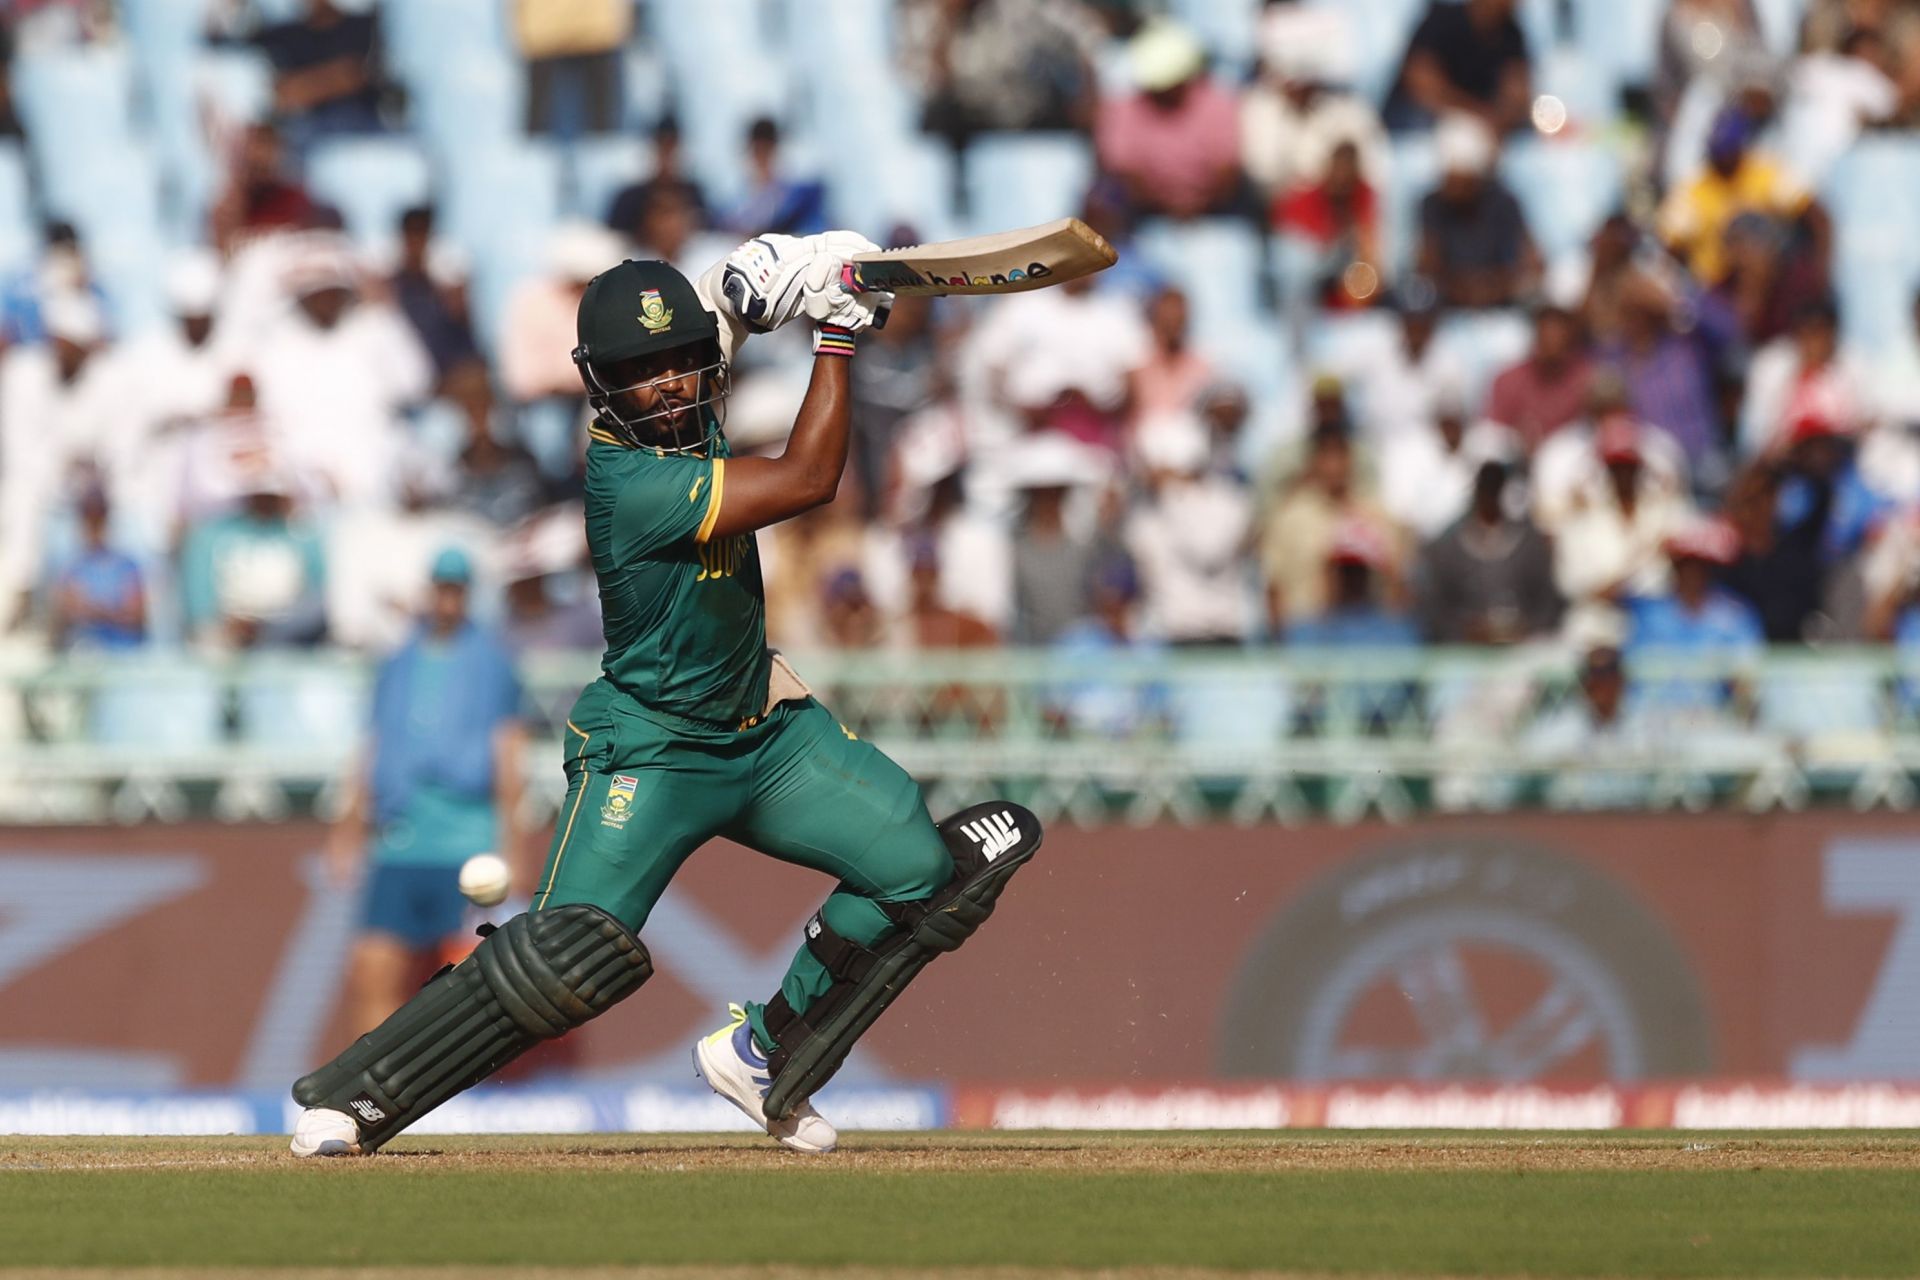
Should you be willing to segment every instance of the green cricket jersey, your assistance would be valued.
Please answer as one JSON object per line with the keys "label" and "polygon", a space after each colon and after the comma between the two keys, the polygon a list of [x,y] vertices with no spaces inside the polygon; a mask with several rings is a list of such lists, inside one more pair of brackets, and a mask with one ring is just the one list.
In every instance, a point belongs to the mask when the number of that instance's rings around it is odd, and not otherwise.
{"label": "green cricket jersey", "polygon": [[607,647],[601,663],[606,681],[647,708],[702,721],[733,724],[761,714],[769,677],[762,574],[753,534],[710,539],[723,497],[727,447],[722,436],[711,459],[623,447],[594,425],[587,455],[585,507],[588,544],[599,587]]}

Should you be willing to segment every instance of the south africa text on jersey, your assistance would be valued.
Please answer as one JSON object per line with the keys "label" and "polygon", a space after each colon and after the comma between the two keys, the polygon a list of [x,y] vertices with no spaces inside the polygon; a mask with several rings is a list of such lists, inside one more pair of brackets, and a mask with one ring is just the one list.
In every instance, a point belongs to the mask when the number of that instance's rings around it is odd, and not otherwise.
{"label": "south africa text on jersey", "polygon": [[697,547],[702,569],[695,579],[696,582],[735,576],[751,551],[751,535],[736,535],[728,538],[712,540]]}

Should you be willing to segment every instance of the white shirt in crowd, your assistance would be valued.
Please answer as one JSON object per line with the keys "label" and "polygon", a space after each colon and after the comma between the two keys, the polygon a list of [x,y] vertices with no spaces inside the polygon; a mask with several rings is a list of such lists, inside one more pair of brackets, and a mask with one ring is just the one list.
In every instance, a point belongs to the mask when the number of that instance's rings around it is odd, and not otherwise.
{"label": "white shirt in crowd", "polygon": [[1153,495],[1136,509],[1126,522],[1125,539],[1140,576],[1143,624],[1153,634],[1169,641],[1243,639],[1253,624],[1253,601],[1247,574],[1248,546],[1255,509],[1245,485],[1215,473],[1194,477],[1173,476],[1160,480]]}
{"label": "white shirt in crowd", "polygon": [[93,457],[110,438],[124,411],[122,385],[104,354],[90,356],[71,383],[61,383],[55,355],[47,344],[13,348],[0,357],[0,601],[10,601],[37,582],[44,565],[48,521],[72,494],[75,470]]}
{"label": "white shirt in crowd", "polygon": [[364,302],[353,307],[331,330],[322,330],[296,308],[283,317],[261,342],[250,363],[263,412],[283,435],[286,459],[297,469],[311,467],[326,477],[341,505],[390,501],[400,445],[402,407],[423,398],[431,388],[431,366],[412,330],[391,306]]}
{"label": "white shirt in crowd", "polygon": [[1621,508],[1610,485],[1604,482],[1582,489],[1555,533],[1555,582],[1564,596],[1574,604],[1589,601],[1621,584],[1630,595],[1659,595],[1668,590],[1671,566],[1664,547],[1693,517],[1687,498],[1650,469],[1643,469],[1638,499],[1631,517]]}
{"label": "white shirt in crowd", "polygon": [[1520,456],[1518,438],[1508,427],[1485,419],[1466,428],[1456,448],[1449,449],[1439,427],[1427,423],[1389,435],[1378,448],[1379,501],[1388,514],[1423,541],[1436,537],[1468,510],[1476,473],[1488,461],[1506,461]]}
{"label": "white shirt in crowd", "polygon": [[[1556,532],[1575,510],[1607,483],[1607,468],[1594,449],[1594,431],[1590,422],[1570,423],[1552,434],[1536,450],[1529,466],[1529,498],[1535,521],[1546,532]],[[1684,450],[1667,431],[1645,424],[1639,424],[1639,445],[1644,468],[1668,490],[1682,493],[1688,488],[1689,476]]]}
{"label": "white shirt in crowd", "polygon": [[1739,426],[1739,444],[1743,455],[1754,456],[1772,446],[1800,414],[1814,413],[1852,433],[1861,430],[1874,418],[1872,370],[1853,353],[1843,348],[1827,366],[1811,373],[1804,371],[1792,337],[1781,337],[1765,345],[1754,356],[1749,367]]}

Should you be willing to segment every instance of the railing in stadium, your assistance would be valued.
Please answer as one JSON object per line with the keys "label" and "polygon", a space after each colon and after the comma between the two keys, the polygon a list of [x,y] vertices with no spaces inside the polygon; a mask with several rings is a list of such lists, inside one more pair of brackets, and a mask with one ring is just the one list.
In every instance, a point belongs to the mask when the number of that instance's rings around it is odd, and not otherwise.
{"label": "railing in stadium", "polygon": [[[878,742],[923,780],[938,811],[1000,793],[1022,799],[1050,818],[1102,822],[1396,819],[1433,810],[1744,807],[1757,811],[1819,804],[1908,808],[1920,775],[1920,659],[1886,649],[1778,650],[1749,662],[1635,661],[1621,719],[1596,731],[1563,651],[1433,650],[1376,654],[1289,649],[1088,659],[1025,651],[825,653],[798,658],[801,671],[850,730]],[[328,809],[359,737],[371,665],[351,655],[326,653],[219,660],[176,655],[54,660],[13,657],[0,666],[0,819],[16,822],[127,822],[208,814],[236,821]],[[538,733],[528,763],[533,818],[547,817],[559,798],[558,729],[578,688],[596,674],[592,657],[566,654],[530,660],[524,672]]]}

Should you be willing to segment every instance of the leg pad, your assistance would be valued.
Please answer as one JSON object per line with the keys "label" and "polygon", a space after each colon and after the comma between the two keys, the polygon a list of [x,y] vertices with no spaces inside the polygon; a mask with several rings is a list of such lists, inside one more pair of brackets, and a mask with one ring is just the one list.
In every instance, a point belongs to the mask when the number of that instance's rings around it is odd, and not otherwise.
{"label": "leg pad", "polygon": [[360,1149],[369,1153],[447,1099],[486,1078],[535,1045],[584,1024],[629,995],[652,975],[650,958],[637,937],[607,912],[587,904],[572,904],[518,915],[484,938],[467,959],[436,976],[399,1010],[327,1065],[296,1082],[292,1096],[304,1106],[334,1109],[353,1117],[360,1130]]}
{"label": "leg pad", "polygon": [[836,979],[800,1016],[778,994],[766,1007],[766,1026],[779,1043],[768,1059],[774,1079],[762,1109],[770,1120],[784,1119],[837,1071],[856,1041],[935,955],[958,948],[990,915],[1008,879],[1039,850],[1043,834],[1037,817],[1021,806],[1000,800],[970,807],[938,825],[955,863],[956,875],[946,888],[921,903],[887,904],[900,928],[869,949],[837,935],[818,914],[806,926],[807,945]]}

